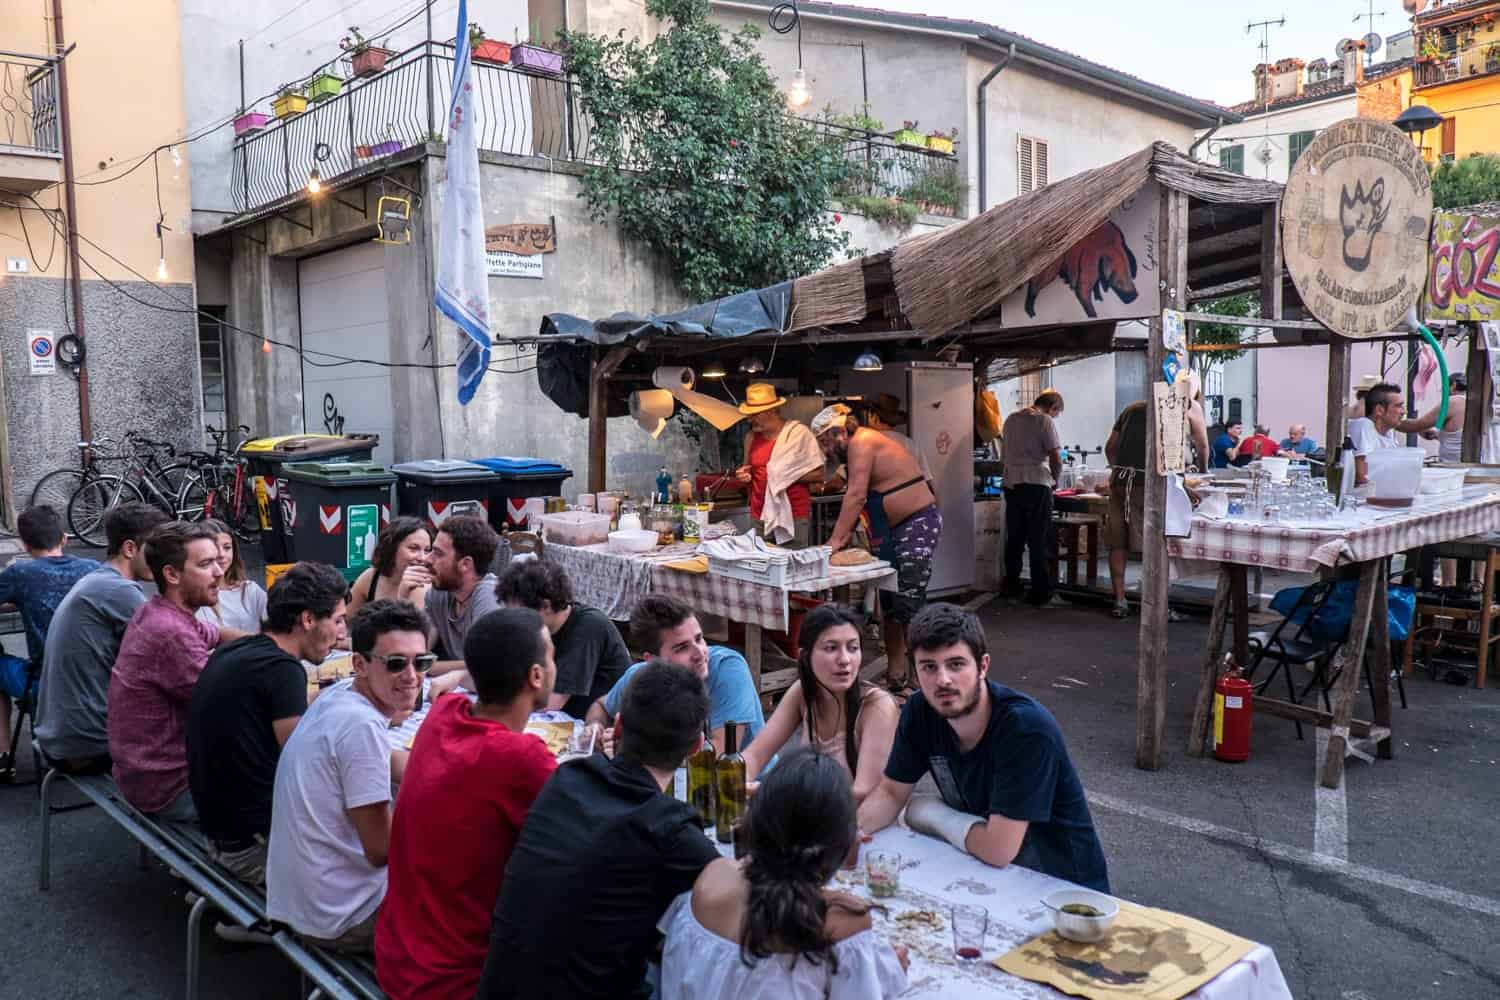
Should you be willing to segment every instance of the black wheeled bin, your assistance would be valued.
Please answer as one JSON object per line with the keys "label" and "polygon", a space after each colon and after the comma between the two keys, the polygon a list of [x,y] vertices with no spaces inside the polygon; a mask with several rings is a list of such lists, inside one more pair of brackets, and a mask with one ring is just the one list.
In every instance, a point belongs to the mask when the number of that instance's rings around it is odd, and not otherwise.
{"label": "black wheeled bin", "polygon": [[323,462],[356,461],[368,462],[380,438],[375,434],[324,435],[318,434],[302,434],[256,439],[245,443],[241,449],[247,460],[260,518],[260,539],[266,564],[272,565],[292,562],[287,531],[282,500],[287,484],[280,473],[286,463],[310,461]]}
{"label": "black wheeled bin", "polygon": [[396,509],[398,514],[421,518],[433,532],[450,516],[473,515],[487,518],[491,504],[491,494],[499,477],[495,472],[478,464],[455,460],[428,459],[392,465],[391,470],[396,476]]}
{"label": "black wheeled bin", "polygon": [[521,510],[527,498],[560,495],[563,481],[572,477],[572,471],[555,462],[529,457],[488,457],[471,459],[472,462],[498,474],[490,492],[489,521],[494,529],[501,532],[522,519]]}
{"label": "black wheeled bin", "polygon": [[291,529],[289,559],[295,561],[325,562],[353,575],[371,563],[380,530],[390,519],[392,485],[397,478],[383,466],[360,463],[307,462],[286,464],[281,470],[288,489],[285,512]]}

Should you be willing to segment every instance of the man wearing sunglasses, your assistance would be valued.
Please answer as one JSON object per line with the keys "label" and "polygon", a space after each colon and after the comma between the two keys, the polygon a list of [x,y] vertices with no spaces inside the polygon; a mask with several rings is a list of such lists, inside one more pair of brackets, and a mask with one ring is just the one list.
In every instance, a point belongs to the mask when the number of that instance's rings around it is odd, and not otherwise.
{"label": "man wearing sunglasses", "polygon": [[377,600],[364,605],[349,624],[355,677],[325,690],[307,710],[284,747],[276,772],[266,878],[269,916],[319,945],[344,952],[370,952],[378,911],[386,891],[386,868],[390,837],[393,771],[398,778],[407,753],[390,751],[388,728],[413,710],[423,678],[436,659],[427,649],[428,620],[420,610],[405,601]]}

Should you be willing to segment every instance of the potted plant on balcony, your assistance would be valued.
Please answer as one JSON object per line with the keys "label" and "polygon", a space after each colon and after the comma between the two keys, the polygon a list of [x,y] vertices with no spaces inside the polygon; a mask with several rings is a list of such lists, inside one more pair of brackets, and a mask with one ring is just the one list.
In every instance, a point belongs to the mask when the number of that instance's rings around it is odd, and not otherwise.
{"label": "potted plant on balcony", "polygon": [[480,25],[471,22],[469,29],[469,37],[473,61],[497,65],[504,65],[510,63],[512,47],[509,43],[488,39]]}
{"label": "potted plant on balcony", "polygon": [[543,75],[558,77],[563,76],[563,56],[561,52],[550,49],[541,43],[538,23],[533,20],[531,31],[526,42],[519,42],[512,48],[511,55],[512,64]]}
{"label": "potted plant on balcony", "polygon": [[903,127],[892,134],[892,139],[896,144],[915,148],[927,148],[927,136],[918,130],[918,122],[913,120],[903,121]]}
{"label": "potted plant on balcony", "polygon": [[252,134],[263,129],[269,120],[269,116],[264,113],[256,111],[245,111],[235,118],[233,124],[236,138]]}
{"label": "potted plant on balcony", "polygon": [[953,127],[949,132],[935,131],[927,133],[927,148],[935,152],[946,155],[953,155],[959,128]]}
{"label": "potted plant on balcony", "polygon": [[279,89],[275,98],[272,102],[273,111],[279,119],[289,119],[305,111],[308,100],[302,88],[294,84],[284,84]]}
{"label": "potted plant on balcony", "polygon": [[384,47],[388,39],[377,45],[363,36],[357,26],[350,26],[348,35],[341,39],[340,46],[351,58],[353,75],[357,78],[371,76],[382,72],[388,59],[395,53]]}
{"label": "potted plant on balcony", "polygon": [[316,72],[307,86],[306,93],[310,102],[316,103],[337,96],[344,82],[342,78],[326,67]]}

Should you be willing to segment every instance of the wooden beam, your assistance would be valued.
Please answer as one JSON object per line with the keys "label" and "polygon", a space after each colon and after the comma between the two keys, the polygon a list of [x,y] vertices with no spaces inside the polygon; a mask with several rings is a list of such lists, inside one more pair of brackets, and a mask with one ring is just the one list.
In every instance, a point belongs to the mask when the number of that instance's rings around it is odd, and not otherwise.
{"label": "wooden beam", "polygon": [[1261,281],[1260,277],[1256,276],[1222,284],[1191,290],[1188,295],[1188,300],[1190,304],[1202,301],[1208,301],[1258,289]]}
{"label": "wooden beam", "polygon": [[1467,390],[1466,397],[1469,402],[1466,406],[1460,459],[1465,462],[1476,463],[1482,460],[1483,443],[1491,393],[1488,353],[1484,348],[1482,329],[1477,324],[1465,323],[1469,339],[1466,369]]}
{"label": "wooden beam", "polygon": [[1326,395],[1326,415],[1324,445],[1330,461],[1345,438],[1345,411],[1349,404],[1351,341],[1336,336],[1331,339],[1328,349],[1328,377]]}
{"label": "wooden beam", "polygon": [[[1363,674],[1362,664],[1368,642],[1376,589],[1386,587],[1386,582],[1381,572],[1383,561],[1377,559],[1360,564],[1359,588],[1356,594],[1353,617],[1345,644],[1335,658],[1339,670],[1332,699],[1333,710],[1326,756],[1321,766],[1320,781],[1323,787],[1336,789],[1343,774],[1345,751],[1348,744],[1354,704]],[[1388,684],[1389,678],[1381,678],[1379,682]]]}
{"label": "wooden beam", "polygon": [[[1273,329],[1327,331],[1328,327],[1315,320],[1301,320],[1270,317],[1249,317],[1197,312],[1186,313],[1185,320],[1190,325],[1200,323],[1211,323],[1244,327]],[[1279,293],[1276,297],[1278,308],[1281,300]],[[1215,345],[1222,350],[1224,345]]]}
{"label": "wooden beam", "polygon": [[589,492],[606,491],[606,463],[608,407],[608,383],[620,366],[634,350],[628,346],[617,346],[605,353],[602,348],[595,348],[590,374],[589,400],[588,469]]}
{"label": "wooden beam", "polygon": [[1205,751],[1212,712],[1212,699],[1223,642],[1230,595],[1230,576],[1227,564],[1220,564],[1209,628],[1208,642],[1202,672],[1203,676],[1195,699],[1194,712],[1189,738],[1188,751],[1191,756],[1201,756]]}
{"label": "wooden beam", "polygon": [[[1166,353],[1163,341],[1160,316],[1152,318],[1147,343],[1146,454],[1141,613],[1138,647],[1137,766],[1150,771],[1161,767],[1167,693],[1168,570],[1164,526],[1166,479],[1156,471],[1159,447],[1152,387],[1160,378]],[[1165,308],[1184,309],[1186,305],[1189,198],[1186,194],[1162,187],[1159,214],[1159,246],[1161,250],[1161,277],[1165,282],[1162,304]]]}
{"label": "wooden beam", "polygon": [[1189,244],[1189,264],[1201,256],[1210,256],[1234,249],[1252,248],[1261,242],[1261,222],[1257,219],[1253,224],[1193,241]]}
{"label": "wooden beam", "polygon": [[1283,296],[1283,262],[1279,203],[1274,203],[1263,207],[1260,231],[1260,316],[1265,319],[1280,320],[1282,316]]}

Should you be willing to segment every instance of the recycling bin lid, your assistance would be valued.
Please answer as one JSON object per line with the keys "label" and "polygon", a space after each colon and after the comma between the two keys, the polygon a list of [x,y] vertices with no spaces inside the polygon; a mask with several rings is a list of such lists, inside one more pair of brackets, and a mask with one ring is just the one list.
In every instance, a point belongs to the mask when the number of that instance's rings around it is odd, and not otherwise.
{"label": "recycling bin lid", "polygon": [[475,463],[502,475],[507,478],[571,478],[572,471],[555,462],[531,457],[498,456],[470,459]]}
{"label": "recycling bin lid", "polygon": [[359,433],[345,435],[301,434],[257,439],[246,443],[243,450],[259,457],[282,461],[315,460],[321,458],[372,450],[379,444],[379,435]]}
{"label": "recycling bin lid", "polygon": [[282,468],[282,473],[286,480],[334,488],[349,486],[388,486],[397,478],[382,465],[358,463],[308,462],[287,463]]}
{"label": "recycling bin lid", "polygon": [[459,460],[425,459],[397,464],[390,467],[390,471],[402,479],[432,485],[489,482],[496,478],[496,473],[490,469],[474,463]]}

